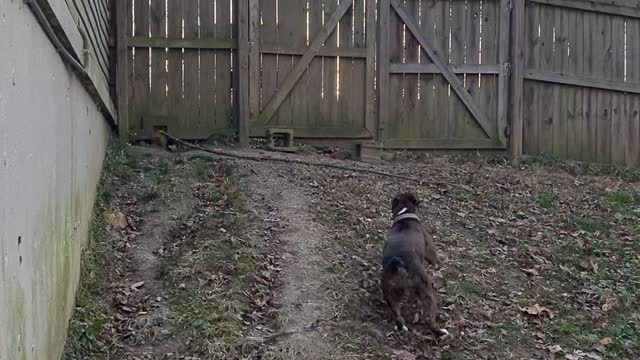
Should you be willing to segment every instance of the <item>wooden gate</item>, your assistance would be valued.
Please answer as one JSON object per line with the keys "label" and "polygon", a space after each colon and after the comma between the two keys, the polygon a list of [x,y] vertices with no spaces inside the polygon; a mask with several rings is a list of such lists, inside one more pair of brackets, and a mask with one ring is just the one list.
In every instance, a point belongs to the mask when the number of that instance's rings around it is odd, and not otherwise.
{"label": "wooden gate", "polygon": [[237,126],[237,32],[237,0],[215,1],[180,0],[127,0],[127,16],[131,31],[128,35],[129,105],[129,135],[134,139],[150,139],[154,130],[165,128],[177,136],[188,139],[204,139],[215,133],[233,132]]}
{"label": "wooden gate", "polygon": [[443,149],[497,149],[506,147],[508,96],[507,88],[509,66],[508,59],[511,4],[509,0],[421,0],[381,0],[379,22],[381,35],[379,40],[380,76],[379,87],[381,124],[383,132],[382,140],[385,148]]}
{"label": "wooden gate", "polygon": [[249,92],[250,134],[256,136],[263,136],[267,127],[293,128],[296,137],[313,138],[372,138],[375,131],[374,79],[375,43],[375,0],[334,0],[318,1],[296,0],[249,0],[249,39],[251,47],[249,58]]}

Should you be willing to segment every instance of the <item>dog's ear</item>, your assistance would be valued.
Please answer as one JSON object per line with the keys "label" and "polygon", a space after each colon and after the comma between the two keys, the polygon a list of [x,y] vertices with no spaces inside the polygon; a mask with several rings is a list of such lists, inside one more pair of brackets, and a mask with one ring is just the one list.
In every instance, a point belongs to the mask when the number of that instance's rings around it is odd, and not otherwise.
{"label": "dog's ear", "polygon": [[399,203],[400,200],[399,200],[398,196],[394,196],[394,197],[391,201],[391,210],[395,209]]}
{"label": "dog's ear", "polygon": [[413,194],[409,194],[409,200],[417,207],[419,207],[420,203],[419,199]]}

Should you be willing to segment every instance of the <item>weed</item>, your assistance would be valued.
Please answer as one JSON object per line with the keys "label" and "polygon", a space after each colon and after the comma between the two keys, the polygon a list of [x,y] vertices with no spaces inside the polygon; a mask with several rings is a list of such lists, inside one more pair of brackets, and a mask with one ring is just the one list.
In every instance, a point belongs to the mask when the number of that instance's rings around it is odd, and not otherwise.
{"label": "weed", "polygon": [[608,358],[613,359],[621,358],[625,354],[636,354],[640,352],[640,323],[631,320],[617,319],[610,322],[601,333],[601,338],[610,338],[612,342],[608,346],[606,349],[606,354]]}
{"label": "weed", "polygon": [[590,217],[586,216],[576,216],[571,219],[571,225],[578,229],[589,232],[603,231],[608,229],[608,224],[604,220]]}
{"label": "weed", "polygon": [[208,178],[209,172],[211,165],[210,161],[211,160],[207,161],[202,158],[198,157],[193,159],[191,163],[192,167],[192,175],[193,177],[203,181]]}
{"label": "weed", "polygon": [[476,195],[474,192],[468,191],[462,190],[464,191],[458,191],[453,194],[454,199],[455,199],[462,202],[471,201],[475,199]]}
{"label": "weed", "polygon": [[213,191],[211,194],[211,201],[213,202],[217,202],[222,200],[224,196],[223,195],[220,191]]}
{"label": "weed", "polygon": [[475,283],[464,280],[457,282],[454,286],[455,292],[460,296],[464,297],[466,299],[472,299],[481,297],[485,293],[481,286]]}
{"label": "weed", "polygon": [[540,207],[542,208],[549,209],[554,208],[558,206],[558,199],[556,195],[552,193],[548,192],[542,192],[537,195],[535,199],[535,203]]}

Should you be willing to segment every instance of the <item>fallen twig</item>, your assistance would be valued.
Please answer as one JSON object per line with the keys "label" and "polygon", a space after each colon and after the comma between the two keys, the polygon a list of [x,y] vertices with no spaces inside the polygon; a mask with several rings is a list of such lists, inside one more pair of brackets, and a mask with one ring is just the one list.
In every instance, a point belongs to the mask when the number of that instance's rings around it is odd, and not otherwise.
{"label": "fallen twig", "polygon": [[441,185],[454,187],[469,191],[472,189],[464,185],[451,183],[442,181],[425,181],[402,175],[389,173],[377,170],[360,168],[350,166],[326,163],[307,161],[299,159],[281,158],[265,155],[258,155],[238,154],[230,151],[219,149],[212,149],[193,144],[172,136],[163,131],[159,132],[169,139],[186,147],[197,150],[225,157],[236,158],[254,161],[266,161],[290,163],[320,167],[330,168],[371,174],[381,176],[400,179],[417,183],[421,185]]}

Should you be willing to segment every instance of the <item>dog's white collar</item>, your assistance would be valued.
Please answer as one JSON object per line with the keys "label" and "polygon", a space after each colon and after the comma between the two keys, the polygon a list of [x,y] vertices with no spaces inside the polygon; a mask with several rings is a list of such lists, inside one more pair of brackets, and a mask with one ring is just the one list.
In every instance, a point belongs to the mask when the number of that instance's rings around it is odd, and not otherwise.
{"label": "dog's white collar", "polygon": [[419,221],[420,221],[419,217],[415,214],[411,213],[405,213],[398,216],[394,219],[394,224],[402,220],[409,219],[413,219]]}

